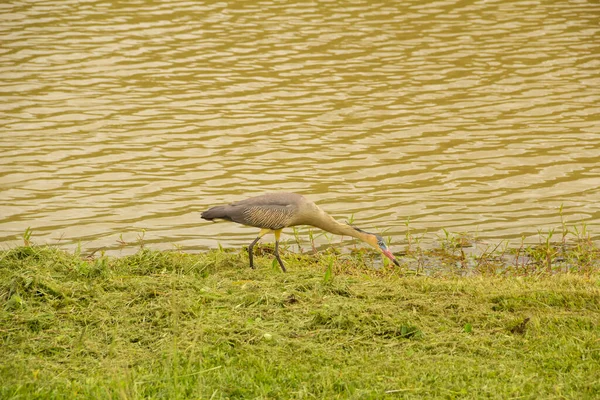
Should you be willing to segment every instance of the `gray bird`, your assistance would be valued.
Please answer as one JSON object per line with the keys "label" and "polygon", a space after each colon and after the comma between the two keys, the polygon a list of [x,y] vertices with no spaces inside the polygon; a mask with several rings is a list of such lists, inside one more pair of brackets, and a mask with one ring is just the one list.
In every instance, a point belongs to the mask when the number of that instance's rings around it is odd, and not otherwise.
{"label": "gray bird", "polygon": [[275,256],[283,271],[286,272],[285,266],[280,257],[278,250],[279,238],[283,228],[300,225],[310,225],[334,234],[354,237],[372,246],[399,266],[399,262],[395,258],[380,235],[367,232],[353,226],[338,222],[314,203],[301,195],[294,193],[271,193],[239,201],[226,205],[213,207],[201,213],[201,218],[212,221],[216,219],[222,219],[253,227],[261,228],[260,232],[248,247],[250,268],[254,268],[253,261],[253,246],[265,235],[272,232],[275,236]]}

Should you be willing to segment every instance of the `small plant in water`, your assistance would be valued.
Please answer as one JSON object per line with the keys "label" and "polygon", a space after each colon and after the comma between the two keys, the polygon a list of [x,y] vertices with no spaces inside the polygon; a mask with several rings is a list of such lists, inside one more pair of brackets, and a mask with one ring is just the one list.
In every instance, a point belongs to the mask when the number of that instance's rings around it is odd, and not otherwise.
{"label": "small plant in water", "polygon": [[27,227],[27,228],[23,234],[23,238],[24,246],[26,247],[30,247],[31,245],[31,239],[32,231],[30,227]]}
{"label": "small plant in water", "polygon": [[124,247],[128,245],[128,244],[123,237],[123,236],[122,232],[119,236],[119,239],[117,239],[117,243],[118,243],[120,247]]}
{"label": "small plant in water", "polygon": [[137,238],[137,242],[140,248],[140,249],[144,249],[145,245],[145,236],[146,230],[144,229],[143,228],[139,234],[138,232]]}
{"label": "small plant in water", "polygon": [[545,265],[547,272],[552,272],[552,266],[554,257],[557,255],[558,251],[551,241],[554,234],[555,229],[550,229],[545,237],[539,229],[538,233],[540,240],[540,244],[537,249],[537,256],[540,261]]}
{"label": "small plant in water", "polygon": [[295,225],[294,227],[292,227],[293,236],[300,253],[303,253],[304,251],[301,245],[301,242],[299,230]]}
{"label": "small plant in water", "polygon": [[316,246],[315,243],[315,237],[312,229],[310,227],[308,230],[309,241],[310,241],[313,253],[316,254],[317,252]]}
{"label": "small plant in water", "polygon": [[407,244],[406,251],[409,254],[412,250],[412,245],[413,237],[411,233],[410,219],[410,215],[406,220],[405,224],[406,228],[406,232],[405,235]]}

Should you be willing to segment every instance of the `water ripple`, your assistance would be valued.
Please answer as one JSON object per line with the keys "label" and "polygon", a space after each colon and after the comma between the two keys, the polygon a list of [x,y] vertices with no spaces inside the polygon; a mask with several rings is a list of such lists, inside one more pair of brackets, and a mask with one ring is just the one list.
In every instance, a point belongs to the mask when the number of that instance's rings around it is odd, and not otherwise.
{"label": "water ripple", "polygon": [[119,237],[132,242],[145,230],[145,240],[163,249],[175,244],[189,250],[247,243],[256,231],[231,224],[206,224],[196,213],[210,206],[269,191],[294,191],[306,194],[339,219],[355,218],[358,225],[387,232],[400,245],[408,217],[413,231],[433,236],[442,229],[471,231],[489,239],[535,237],[539,228],[548,229],[560,224],[559,207],[567,221],[586,224],[593,233],[600,225],[600,80],[599,5],[590,1],[564,3],[419,1],[378,4],[365,1],[301,3],[266,1],[259,5],[240,1],[204,4],[186,1],[110,3],[51,0],[0,5],[0,76],[0,150],[3,156],[0,171],[0,239],[10,244],[29,226],[37,241],[117,249]]}

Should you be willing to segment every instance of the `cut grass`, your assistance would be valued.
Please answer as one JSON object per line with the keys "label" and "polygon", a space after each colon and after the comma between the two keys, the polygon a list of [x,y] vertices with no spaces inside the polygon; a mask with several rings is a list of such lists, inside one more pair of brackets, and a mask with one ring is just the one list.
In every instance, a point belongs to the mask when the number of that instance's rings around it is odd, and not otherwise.
{"label": "cut grass", "polygon": [[[256,258],[257,270],[250,270],[245,252],[214,251],[198,254],[142,250],[133,256],[87,258],[53,248],[28,245],[0,252],[0,382],[1,399],[146,398],[180,399],[189,398],[557,398],[590,399],[600,397],[600,279],[595,247],[583,268],[548,270],[542,256],[539,266],[504,268],[502,274],[487,273],[497,268],[481,268],[469,277],[459,277],[461,251],[444,255],[453,266],[448,273],[423,276],[409,268],[370,268],[370,253],[336,254],[285,254],[289,272],[282,275],[265,245]],[[418,256],[442,265],[435,254],[421,251]]]}

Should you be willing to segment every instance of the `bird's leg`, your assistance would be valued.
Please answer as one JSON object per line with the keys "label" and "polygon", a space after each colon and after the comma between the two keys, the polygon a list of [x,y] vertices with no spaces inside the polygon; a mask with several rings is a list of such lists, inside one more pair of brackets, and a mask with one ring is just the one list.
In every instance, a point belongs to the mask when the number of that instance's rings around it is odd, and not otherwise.
{"label": "bird's leg", "polygon": [[259,236],[250,244],[248,248],[249,258],[249,262],[250,268],[254,269],[253,262],[253,246],[259,241],[261,237]]}
{"label": "bird's leg", "polygon": [[275,242],[275,251],[274,253],[277,260],[278,261],[283,272],[286,272],[286,269],[280,257],[278,250],[280,233],[281,233],[281,230],[278,230],[274,231],[276,241]]}
{"label": "bird's leg", "polygon": [[249,258],[249,264],[252,269],[254,269],[253,260],[253,248],[256,243],[266,234],[270,232],[272,230],[266,229],[261,229],[260,233],[259,234],[255,239],[249,246],[248,248]]}
{"label": "bird's leg", "polygon": [[279,241],[276,241],[275,244],[275,256],[280,265],[281,268],[284,273],[286,272],[286,269],[281,259],[278,251],[278,247]]}

